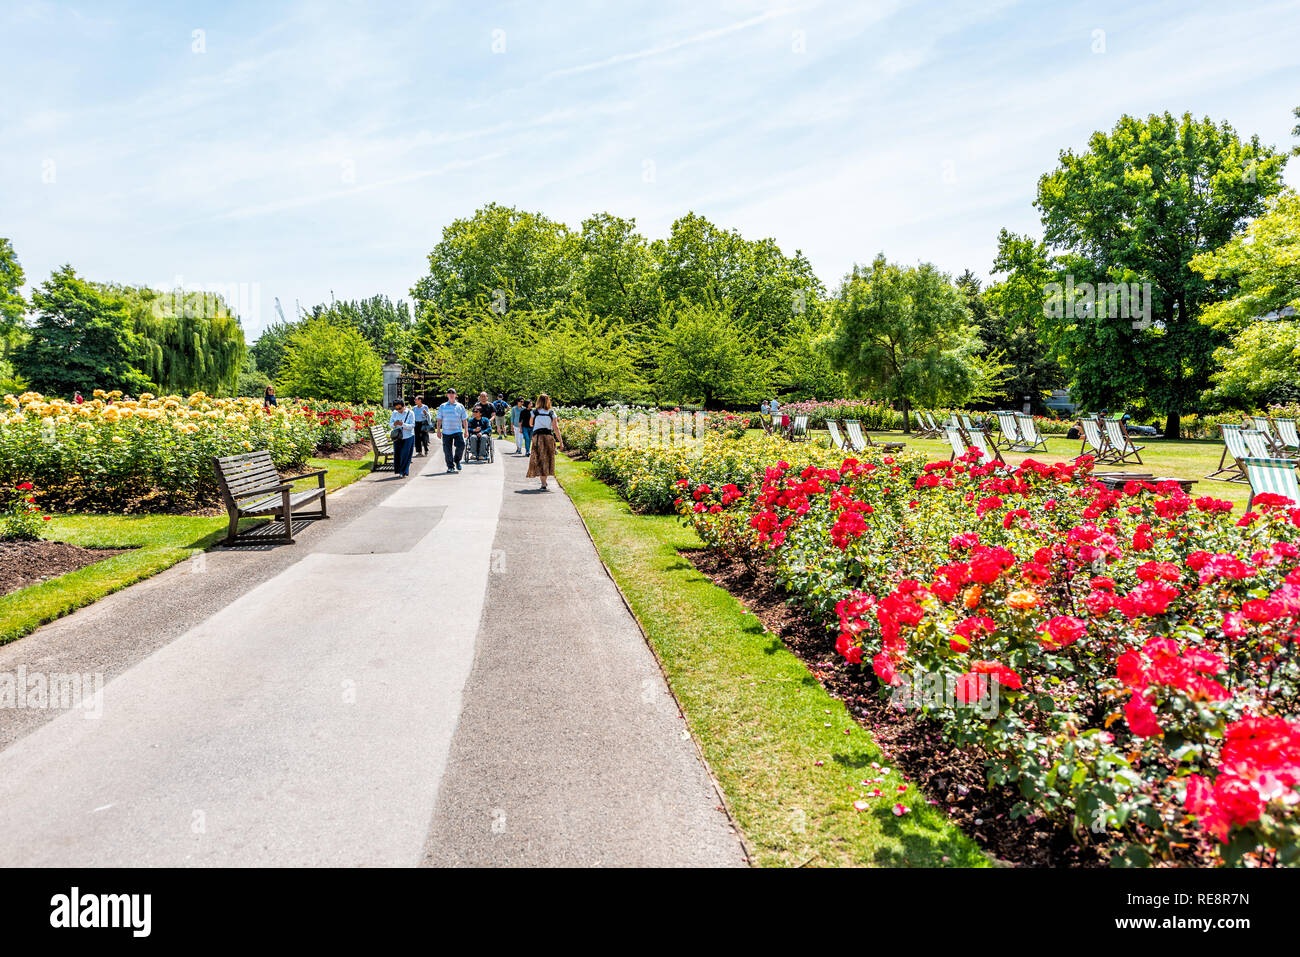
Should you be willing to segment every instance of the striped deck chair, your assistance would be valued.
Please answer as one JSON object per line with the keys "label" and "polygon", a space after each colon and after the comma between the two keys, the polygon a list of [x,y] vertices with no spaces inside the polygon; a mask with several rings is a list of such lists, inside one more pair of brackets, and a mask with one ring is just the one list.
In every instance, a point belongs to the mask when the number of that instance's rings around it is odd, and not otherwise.
{"label": "striped deck chair", "polygon": [[952,450],[950,461],[954,461],[966,454],[967,448],[964,431],[958,427],[948,424],[945,428],[945,435],[949,443]]}
{"label": "striped deck chair", "polygon": [[961,428],[965,430],[968,435],[973,432],[978,431],[987,433],[987,429],[982,427],[976,427],[968,413],[963,412],[959,414]]}
{"label": "striped deck chair", "polygon": [[1097,464],[1114,464],[1115,456],[1099,424],[1098,420],[1090,417],[1080,418],[1083,434],[1083,438],[1080,455],[1091,454]]}
{"label": "striped deck chair", "polygon": [[787,438],[791,441],[799,442],[808,440],[808,429],[809,415],[796,415],[793,419],[788,431]]}
{"label": "striped deck chair", "polygon": [[1020,433],[1015,413],[1010,411],[994,411],[994,415],[1001,433],[1000,438],[995,438],[993,443],[995,448],[1020,451],[1024,443]]}
{"label": "striped deck chair", "polygon": [[1122,417],[1113,417],[1102,420],[1106,433],[1107,438],[1114,455],[1113,464],[1128,464],[1132,461],[1138,464],[1143,464],[1139,453],[1146,446],[1136,446],[1124,427]]}
{"label": "striped deck chair", "polygon": [[978,430],[966,433],[968,444],[978,449],[983,456],[982,465],[995,460],[1002,465],[1006,464],[1001,453],[983,431]]}
{"label": "striped deck chair", "polygon": [[926,438],[938,438],[942,437],[943,433],[942,427],[936,419],[933,413],[928,411],[923,414],[926,421],[927,431]]}
{"label": "striped deck chair", "polygon": [[843,451],[846,450],[846,442],[844,437],[840,430],[838,422],[832,419],[826,419],[826,426],[833,448]]}
{"label": "striped deck chair", "polygon": [[871,447],[879,448],[887,452],[897,451],[905,447],[904,443],[875,443],[868,433],[864,433],[858,420],[845,420],[845,429],[850,443],[854,451],[859,453]]}
{"label": "striped deck chair", "polygon": [[931,417],[927,422],[927,413],[920,411],[914,411],[913,415],[916,428],[916,438],[932,438],[937,434]]}
{"label": "striped deck chair", "polygon": [[1297,424],[1295,419],[1287,418],[1274,418],[1273,423],[1275,427],[1275,431],[1280,443],[1280,450],[1285,455],[1300,456],[1300,435],[1297,431]]}
{"label": "striped deck chair", "polygon": [[1033,415],[1021,412],[1015,413],[1020,429],[1020,433],[1024,442],[1025,452],[1040,451],[1048,452],[1046,437],[1038,431]]}
{"label": "striped deck chair", "polygon": [[1247,505],[1248,511],[1256,496],[1263,493],[1271,493],[1285,496],[1300,506],[1300,483],[1297,479],[1295,460],[1283,458],[1246,456],[1238,461],[1246,475],[1251,488],[1251,495]]}
{"label": "striped deck chair", "polygon": [[1251,415],[1250,419],[1254,429],[1262,432],[1270,450],[1270,455],[1277,455],[1281,453],[1280,441],[1275,431],[1271,418],[1266,415]]}
{"label": "striped deck chair", "polygon": [[1239,462],[1248,457],[1269,458],[1267,454],[1256,455],[1248,445],[1244,433],[1251,432],[1255,449],[1262,452],[1267,452],[1262,434],[1256,430],[1247,430],[1244,426],[1223,423],[1220,427],[1224,441],[1224,448],[1218,468],[1206,478],[1218,478],[1223,481],[1246,482],[1246,475]]}

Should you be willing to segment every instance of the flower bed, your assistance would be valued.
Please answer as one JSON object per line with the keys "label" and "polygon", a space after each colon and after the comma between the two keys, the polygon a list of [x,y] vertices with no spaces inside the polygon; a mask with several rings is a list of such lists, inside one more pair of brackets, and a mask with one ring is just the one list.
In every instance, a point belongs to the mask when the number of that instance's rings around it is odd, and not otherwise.
{"label": "flower bed", "polygon": [[267,410],[256,399],[218,399],[199,393],[187,397],[142,395],[134,399],[96,390],[95,398],[80,405],[31,393],[5,397],[0,417],[0,483],[34,482],[38,501],[45,508],[126,509],[148,500],[150,507],[185,508],[214,503],[217,493],[210,457],[267,449],[279,469],[300,466],[323,441],[344,444],[366,418],[343,408],[324,411],[287,405]]}
{"label": "flower bed", "polygon": [[660,448],[606,452],[597,471],[644,504],[658,504],[676,483],[677,506],[708,547],[775,574],[782,587],[822,621],[841,656],[874,672],[882,695],[929,717],[951,746],[980,754],[991,783],[1018,791],[1015,815],[1051,821],[1120,863],[1295,863],[1300,852],[1300,677],[1293,642],[1300,616],[1300,510],[1267,495],[1256,500],[1256,512],[1237,518],[1227,503],[1139,483],[1111,493],[1087,476],[1091,462],[996,469],[904,458],[832,461],[823,449],[712,442],[702,455],[679,458]]}

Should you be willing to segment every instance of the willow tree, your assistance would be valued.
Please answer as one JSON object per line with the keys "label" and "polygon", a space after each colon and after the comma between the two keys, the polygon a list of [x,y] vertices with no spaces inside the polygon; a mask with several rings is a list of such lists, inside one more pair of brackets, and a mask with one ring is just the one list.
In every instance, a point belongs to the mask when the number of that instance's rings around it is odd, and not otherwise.
{"label": "willow tree", "polygon": [[121,297],[130,309],[136,346],[136,365],[159,391],[185,394],[200,391],[224,395],[234,394],[246,352],[243,330],[237,317],[219,293],[180,290],[163,293],[152,289],[106,286],[106,291]]}
{"label": "willow tree", "polygon": [[855,266],[843,282],[830,309],[834,327],[824,345],[835,365],[844,371],[853,386],[890,398],[900,406],[905,431],[909,429],[909,411],[918,405],[958,404],[987,397],[995,387],[1002,368],[997,362],[980,356],[984,346],[977,334],[963,293],[930,263],[908,268],[890,263],[881,255],[868,267]]}

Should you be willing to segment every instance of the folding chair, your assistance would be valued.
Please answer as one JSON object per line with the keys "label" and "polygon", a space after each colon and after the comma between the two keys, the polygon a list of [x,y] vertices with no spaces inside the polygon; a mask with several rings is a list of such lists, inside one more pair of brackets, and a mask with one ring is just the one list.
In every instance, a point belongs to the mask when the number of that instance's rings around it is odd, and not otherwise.
{"label": "folding chair", "polygon": [[1251,488],[1251,495],[1246,507],[1248,511],[1256,496],[1263,493],[1270,493],[1284,496],[1300,506],[1300,482],[1297,478],[1295,461],[1291,459],[1271,457],[1259,457],[1247,456],[1238,461],[1246,475]]}
{"label": "folding chair", "polygon": [[869,434],[863,432],[859,420],[845,420],[845,428],[850,443],[854,451],[859,453],[870,447],[880,448],[887,452],[899,451],[905,447],[904,443],[874,443]]}
{"label": "folding chair", "polygon": [[1082,417],[1080,421],[1083,433],[1083,438],[1080,455],[1092,454],[1097,464],[1112,464],[1116,461],[1114,452],[1111,448],[1097,420],[1089,417]]}
{"label": "folding chair", "polygon": [[917,438],[931,438],[936,437],[939,433],[932,416],[925,412],[921,411],[915,411],[914,414],[917,426],[917,430],[916,434]]}
{"label": "folding chair", "polygon": [[1273,422],[1280,444],[1280,452],[1285,455],[1295,456],[1300,454],[1300,435],[1297,431],[1297,424],[1295,419],[1287,418],[1274,418]]}
{"label": "folding chair", "polygon": [[[1255,454],[1248,445],[1245,433],[1250,432],[1252,441],[1255,445],[1255,450],[1266,453],[1263,435],[1257,430],[1247,430],[1243,425],[1221,424],[1221,430],[1224,441],[1224,448],[1218,468],[1206,478],[1216,478],[1227,475],[1222,481],[1247,482],[1246,474],[1240,464],[1243,459],[1250,457],[1269,458],[1267,454]],[[1232,461],[1228,463],[1229,456]]]}
{"label": "folding chair", "polygon": [[832,419],[826,419],[826,427],[833,447],[841,451],[846,450],[846,442],[844,437],[840,430],[839,423]]}
{"label": "folding chair", "polygon": [[964,456],[967,452],[967,448],[964,431],[958,427],[948,424],[945,428],[945,434],[952,450],[950,461],[954,461]]}
{"label": "folding chair", "polygon": [[1124,427],[1122,417],[1111,417],[1103,420],[1108,440],[1115,456],[1113,460],[1114,464],[1129,464],[1131,460],[1135,460],[1136,464],[1143,464],[1139,453],[1146,446],[1135,446]]}
{"label": "folding chair", "polygon": [[1000,451],[994,446],[989,438],[984,432],[978,430],[966,433],[968,444],[978,449],[982,454],[984,464],[994,460],[1003,465],[1006,464]]}
{"label": "folding chair", "polygon": [[1281,454],[1280,440],[1276,434],[1271,418],[1266,415],[1250,415],[1250,419],[1254,429],[1263,433],[1270,450],[1270,455],[1276,456]]}
{"label": "folding chair", "polygon": [[787,436],[789,440],[794,442],[805,441],[809,438],[807,429],[809,419],[809,415],[796,415],[791,422]]}
{"label": "folding chair", "polygon": [[994,439],[994,448],[1020,451],[1023,443],[1015,413],[1010,411],[994,411],[994,416],[997,422],[1001,435],[1001,439]]}
{"label": "folding chair", "polygon": [[1015,413],[1024,447],[1024,451],[1030,452],[1040,450],[1044,452],[1048,451],[1046,437],[1038,431],[1033,415],[1021,412]]}

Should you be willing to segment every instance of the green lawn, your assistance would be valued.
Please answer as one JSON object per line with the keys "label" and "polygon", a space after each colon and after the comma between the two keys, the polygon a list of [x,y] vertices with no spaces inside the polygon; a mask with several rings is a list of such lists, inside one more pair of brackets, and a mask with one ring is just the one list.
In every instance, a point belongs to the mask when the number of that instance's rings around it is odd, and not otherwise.
{"label": "green lawn", "polygon": [[[225,516],[209,517],[158,515],[111,515],[75,514],[55,516],[46,529],[46,538],[87,547],[127,548],[131,550],[50,580],[0,596],[0,645],[19,638],[45,623],[95,601],[115,591],[149,577],[213,545],[224,536],[228,522]],[[327,469],[326,488],[332,492],[362,477],[370,471],[370,460],[310,459],[310,467]],[[300,488],[315,486],[317,481],[314,477],[294,484]]]}
{"label": "green lawn", "polygon": [[[912,812],[899,818],[891,811],[899,796],[890,793],[903,780],[896,769],[888,777],[883,798],[866,799],[862,778],[875,776],[869,762],[887,764],[868,733],[817,683],[804,665],[724,590],[711,583],[678,554],[678,549],[700,547],[697,537],[671,517],[633,515],[611,489],[589,476],[589,466],[559,457],[558,476],[589,527],[600,554],[624,592],[663,666],[692,731],[720,783],[757,865],[987,866],[990,862],[977,845],[912,788],[901,798]],[[865,798],[869,806],[860,812],[852,805]]]}

